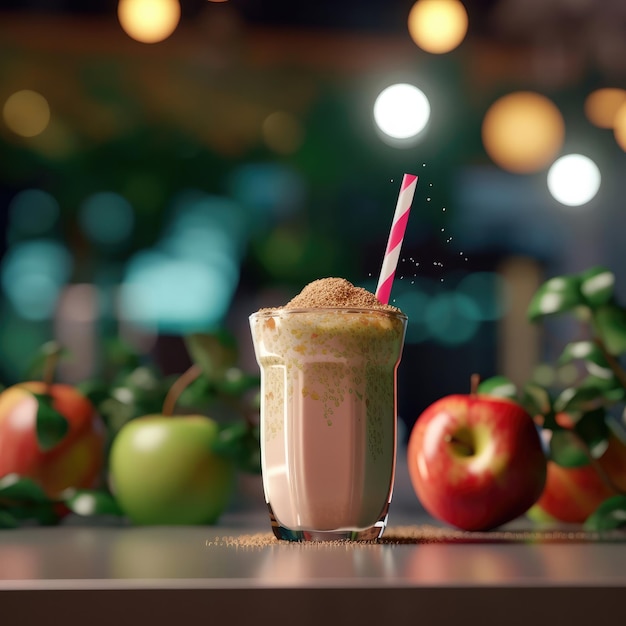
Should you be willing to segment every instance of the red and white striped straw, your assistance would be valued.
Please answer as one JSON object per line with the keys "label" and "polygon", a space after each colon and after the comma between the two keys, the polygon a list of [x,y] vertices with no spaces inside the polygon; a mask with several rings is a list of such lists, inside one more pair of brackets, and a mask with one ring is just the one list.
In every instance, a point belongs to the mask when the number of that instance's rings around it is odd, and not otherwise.
{"label": "red and white striped straw", "polygon": [[388,304],[397,265],[413,198],[419,176],[404,173],[403,178],[388,240],[387,246],[375,295],[381,303]]}

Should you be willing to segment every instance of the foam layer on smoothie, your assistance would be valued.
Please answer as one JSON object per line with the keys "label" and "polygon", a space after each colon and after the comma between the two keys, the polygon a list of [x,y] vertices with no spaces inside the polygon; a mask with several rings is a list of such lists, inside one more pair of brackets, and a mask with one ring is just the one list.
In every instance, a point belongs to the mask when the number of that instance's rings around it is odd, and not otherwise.
{"label": "foam layer on smoothie", "polygon": [[362,288],[357,287],[344,278],[330,277],[316,280],[310,283],[296,296],[281,308],[286,309],[327,308],[343,308],[372,309],[390,311],[399,311],[396,307],[381,303],[374,294]]}

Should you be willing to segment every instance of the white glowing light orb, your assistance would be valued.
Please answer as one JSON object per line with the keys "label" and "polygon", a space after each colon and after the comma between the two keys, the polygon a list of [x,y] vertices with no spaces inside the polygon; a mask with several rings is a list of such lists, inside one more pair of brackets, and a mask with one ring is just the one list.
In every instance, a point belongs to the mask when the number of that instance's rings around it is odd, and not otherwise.
{"label": "white glowing light orb", "polygon": [[415,86],[404,83],[398,83],[385,88],[376,99],[373,110],[374,120],[378,128],[385,134],[395,139],[408,139],[416,136],[423,130],[429,121],[431,108],[429,101],[425,94]]}
{"label": "white glowing light orb", "polygon": [[598,192],[601,182],[601,175],[598,166],[589,158],[580,154],[569,154],[556,160],[550,168],[547,177],[548,188],[552,196],[559,202],[568,206],[580,206],[590,201]]}

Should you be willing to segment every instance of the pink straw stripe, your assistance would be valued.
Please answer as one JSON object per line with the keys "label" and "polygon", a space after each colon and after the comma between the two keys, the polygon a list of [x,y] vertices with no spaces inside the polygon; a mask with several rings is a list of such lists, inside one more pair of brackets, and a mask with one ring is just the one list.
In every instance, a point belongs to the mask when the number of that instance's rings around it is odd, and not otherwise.
{"label": "pink straw stripe", "polygon": [[401,246],[405,233],[412,201],[418,179],[417,175],[404,174],[392,223],[376,292],[376,296],[381,303],[388,304]]}
{"label": "pink straw stripe", "polygon": [[387,269],[381,272],[381,276],[384,276],[381,283],[381,287],[377,291],[377,296],[382,303],[381,297],[386,298],[385,303],[388,303],[395,274],[395,271],[400,254],[401,246],[397,245],[385,258],[385,262],[384,264]]}
{"label": "pink straw stripe", "polygon": [[391,275],[377,288],[377,298],[381,303],[388,304],[390,298],[393,281],[395,272]]}
{"label": "pink straw stripe", "polygon": [[410,212],[408,210],[401,215],[396,223],[392,227],[386,252],[387,254],[397,246],[402,243]]}
{"label": "pink straw stripe", "polygon": [[403,191],[410,185],[415,181],[417,181],[418,177],[417,175],[407,174],[405,174],[403,178],[401,189],[401,193]]}

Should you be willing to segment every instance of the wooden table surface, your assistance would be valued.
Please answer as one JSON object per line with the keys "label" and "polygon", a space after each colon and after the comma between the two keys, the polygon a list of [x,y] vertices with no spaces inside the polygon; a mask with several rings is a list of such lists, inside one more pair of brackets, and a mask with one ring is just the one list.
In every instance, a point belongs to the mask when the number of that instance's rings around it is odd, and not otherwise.
{"label": "wooden table surface", "polygon": [[[607,541],[588,540],[575,529],[556,542],[526,519],[519,520],[484,540],[366,544],[298,544],[251,540],[251,535],[271,536],[266,512],[255,509],[226,513],[218,526],[168,527],[136,527],[119,523],[68,523],[55,527],[0,530],[0,626],[59,625],[65,626],[227,624],[264,625],[404,624],[434,626],[474,624],[508,626],[626,624],[626,535]],[[403,483],[398,486],[398,501],[393,503],[387,535],[433,522],[416,504]]]}
{"label": "wooden table surface", "polygon": [[255,515],[225,516],[224,523],[214,527],[65,526],[11,530],[0,532],[0,624],[46,624],[54,614],[56,624],[172,624],[227,619],[230,624],[275,624],[287,620],[296,624],[351,624],[354,618],[367,623],[398,621],[423,624],[501,624],[594,624],[599,615],[622,615],[626,592],[626,543],[571,540],[552,542],[507,540],[488,542],[451,542],[362,545],[264,543],[251,535],[268,533],[268,525]]}

